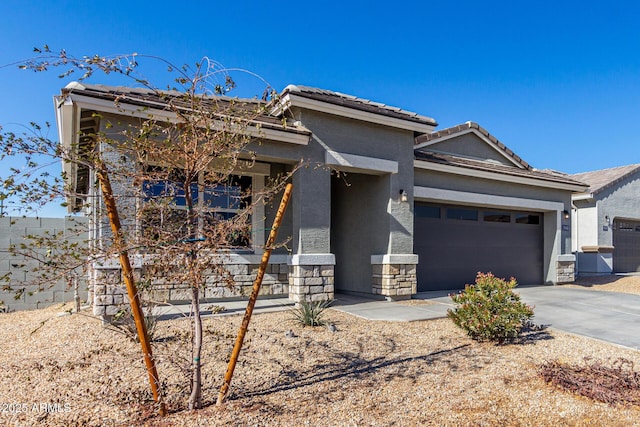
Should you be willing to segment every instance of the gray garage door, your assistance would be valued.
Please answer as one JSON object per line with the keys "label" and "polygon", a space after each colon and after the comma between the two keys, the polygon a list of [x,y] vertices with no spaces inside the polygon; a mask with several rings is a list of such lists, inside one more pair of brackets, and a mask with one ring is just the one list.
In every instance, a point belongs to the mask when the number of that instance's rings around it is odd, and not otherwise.
{"label": "gray garage door", "polygon": [[490,272],[499,277],[515,277],[520,285],[543,283],[543,213],[527,212],[459,206],[447,206],[424,203],[415,203],[414,252],[419,255],[418,276],[418,291],[424,291],[463,288],[466,283],[473,283],[477,272]]}
{"label": "gray garage door", "polygon": [[613,267],[615,272],[633,272],[640,271],[640,221],[636,220],[619,219],[615,219],[613,226],[613,243],[614,247],[613,258]]}

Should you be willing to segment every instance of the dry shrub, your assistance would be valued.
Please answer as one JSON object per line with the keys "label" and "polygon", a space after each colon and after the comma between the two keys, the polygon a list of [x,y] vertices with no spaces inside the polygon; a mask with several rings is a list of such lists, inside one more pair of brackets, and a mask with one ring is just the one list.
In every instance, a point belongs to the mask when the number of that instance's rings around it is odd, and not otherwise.
{"label": "dry shrub", "polygon": [[634,371],[634,363],[628,359],[618,358],[609,366],[605,366],[602,362],[585,358],[584,365],[571,365],[555,361],[547,362],[541,366],[540,373],[545,380],[557,387],[591,399],[610,404],[640,405],[640,372]]}

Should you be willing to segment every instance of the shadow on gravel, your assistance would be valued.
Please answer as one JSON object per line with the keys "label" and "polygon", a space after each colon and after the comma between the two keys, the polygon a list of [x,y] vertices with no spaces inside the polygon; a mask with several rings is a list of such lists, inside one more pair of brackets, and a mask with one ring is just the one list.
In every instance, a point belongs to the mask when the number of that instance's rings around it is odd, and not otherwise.
{"label": "shadow on gravel", "polygon": [[547,331],[548,325],[540,325],[529,323],[523,329],[520,335],[516,338],[510,341],[508,344],[517,345],[530,345],[534,344],[539,341],[550,340],[555,338]]}
{"label": "shadow on gravel", "polygon": [[327,381],[332,381],[347,377],[351,377],[360,379],[367,375],[388,367],[402,365],[417,362],[432,363],[444,357],[448,357],[457,352],[470,346],[470,344],[465,344],[453,348],[434,352],[421,356],[388,359],[384,357],[379,357],[369,360],[362,358],[359,354],[349,353],[339,353],[333,356],[339,360],[332,363],[316,365],[310,370],[305,372],[301,371],[284,369],[281,373],[281,378],[277,384],[264,389],[253,391],[245,391],[229,397],[229,400],[246,397],[262,396],[277,392],[296,389]]}

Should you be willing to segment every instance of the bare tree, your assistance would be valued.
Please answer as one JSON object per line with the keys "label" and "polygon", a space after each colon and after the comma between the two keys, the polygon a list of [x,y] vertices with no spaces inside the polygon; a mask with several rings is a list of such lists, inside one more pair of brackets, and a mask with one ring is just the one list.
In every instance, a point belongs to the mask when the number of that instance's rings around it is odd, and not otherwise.
{"label": "bare tree", "polygon": [[[225,250],[246,248],[252,245],[252,207],[264,202],[281,190],[292,172],[273,178],[258,192],[238,171],[252,168],[256,156],[249,147],[261,138],[261,119],[266,113],[267,101],[273,94],[267,84],[261,100],[243,100],[229,96],[236,85],[230,75],[216,63],[206,59],[193,66],[176,67],[157,57],[175,77],[172,85],[160,90],[141,75],[138,71],[140,55],[72,57],[63,51],[53,53],[46,45],[37,58],[21,64],[21,68],[36,71],[62,68],[61,78],[83,73],[77,80],[85,80],[98,72],[130,77],[134,83],[145,88],[142,95],[167,113],[161,118],[151,116],[120,122],[117,117],[96,117],[104,125],[97,131],[84,131],[75,142],[53,141],[42,135],[38,126],[29,134],[0,133],[1,158],[18,157],[26,159],[25,168],[14,168],[8,177],[2,177],[3,193],[30,206],[62,196],[76,208],[98,205],[107,192],[97,190],[79,195],[76,187],[70,185],[69,168],[59,177],[39,176],[40,160],[50,158],[96,173],[98,178],[105,177],[114,185],[113,199],[124,225],[100,241],[91,243],[87,254],[73,248],[58,248],[54,241],[48,243],[80,264],[88,260],[107,259],[123,253],[140,255],[145,261],[141,279],[152,288],[156,283],[173,283],[187,286],[191,294],[192,332],[189,409],[196,409],[202,406],[201,359],[202,339],[201,298],[208,283],[233,287],[233,280],[225,270],[220,253]],[[112,97],[116,107],[126,102],[127,90],[123,89]],[[49,274],[61,274],[61,265],[47,266],[45,261],[40,267]],[[30,248],[13,248],[26,253]]]}

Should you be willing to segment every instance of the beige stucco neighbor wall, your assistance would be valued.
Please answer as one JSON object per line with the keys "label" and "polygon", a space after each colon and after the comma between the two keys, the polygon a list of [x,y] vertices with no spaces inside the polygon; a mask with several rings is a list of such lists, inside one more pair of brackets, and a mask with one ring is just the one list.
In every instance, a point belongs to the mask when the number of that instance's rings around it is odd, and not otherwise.
{"label": "beige stucco neighbor wall", "polygon": [[[37,265],[37,261],[28,258],[12,256],[8,251],[11,245],[29,244],[28,235],[38,236],[53,235],[63,231],[64,239],[84,245],[88,237],[86,230],[87,218],[79,217],[55,218],[21,217],[1,217],[0,222],[0,277],[9,274],[11,279],[9,285],[15,289],[25,288],[25,292],[20,298],[16,300],[13,292],[0,290],[0,301],[4,301],[0,307],[1,311],[14,311],[41,308],[64,302],[72,302],[74,298],[74,290],[71,285],[73,276],[69,275],[56,281],[37,286],[31,284],[35,278],[33,270]],[[87,287],[84,273],[79,271],[77,275],[80,301],[87,301]],[[41,248],[42,254],[46,254],[47,248]]]}

